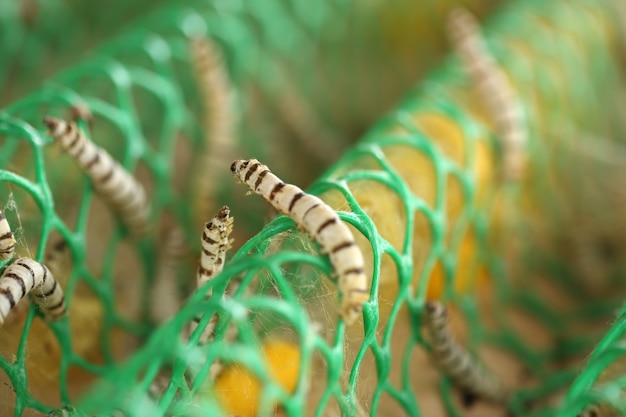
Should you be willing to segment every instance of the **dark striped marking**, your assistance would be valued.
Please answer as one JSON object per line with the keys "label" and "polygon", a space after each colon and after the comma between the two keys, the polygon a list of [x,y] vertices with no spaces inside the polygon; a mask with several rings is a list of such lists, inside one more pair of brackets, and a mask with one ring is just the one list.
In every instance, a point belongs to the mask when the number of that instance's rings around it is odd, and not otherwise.
{"label": "dark striped marking", "polygon": [[63,306],[65,301],[64,297],[62,297],[60,301],[60,302],[53,306],[49,306],[45,308],[48,310],[54,310],[59,308]]}
{"label": "dark striped marking", "polygon": [[21,299],[26,293],[27,292],[25,284],[23,278],[18,275],[14,273],[8,273],[4,275],[3,274],[3,278],[10,278],[18,282],[21,288],[22,292],[21,296],[19,298]]}
{"label": "dark striped marking", "polygon": [[[74,131],[74,134],[72,138],[71,137],[71,142],[66,146],[70,149],[72,149],[80,139],[80,134],[79,136],[78,131]],[[70,129],[71,131],[71,124],[67,123],[69,124],[66,124],[66,135]]]}
{"label": "dark striped marking", "polygon": [[318,229],[315,234],[318,235],[327,227],[337,223],[337,220],[339,220],[335,217],[328,220],[321,225],[320,226]]}
{"label": "dark striped marking", "polygon": [[342,273],[346,275],[353,274],[360,274],[364,273],[364,269],[360,267],[355,267],[357,268],[352,268],[347,270]]}
{"label": "dark striped marking", "polygon": [[266,169],[260,173],[259,174],[255,182],[254,187],[255,192],[259,187],[263,180],[266,175],[271,172],[269,169]]}
{"label": "dark striped marking", "polygon": [[216,244],[220,242],[214,240],[207,235],[206,232],[206,227],[202,237],[203,241],[209,244]]}
{"label": "dark striped marking", "polygon": [[355,245],[355,242],[353,241],[347,241],[337,245],[330,250],[330,254],[333,254],[347,248],[351,247]]}
{"label": "dark striped marking", "polygon": [[15,307],[16,303],[13,295],[9,289],[5,288],[0,288],[0,294],[4,294],[9,301],[10,305],[11,310],[12,309]]}
{"label": "dark striped marking", "polygon": [[297,202],[299,200],[306,195],[303,191],[299,192],[294,196],[293,197],[289,205],[288,211],[290,212],[294,209],[293,208]]}
{"label": "dark striped marking", "polygon": [[94,157],[85,165],[85,169],[90,170],[93,166],[99,162],[100,158],[100,152],[95,152]]}
{"label": "dark striped marking", "polygon": [[[35,278],[35,272],[27,265],[21,262],[16,263],[28,270],[31,276],[33,283],[33,287],[31,287],[31,289],[34,288]],[[45,278],[44,281],[45,283]]]}
{"label": "dark striped marking", "polygon": [[56,289],[58,282],[55,280],[54,279],[53,285],[51,289],[51,290],[44,294],[43,293],[43,297],[47,297],[53,294]]}
{"label": "dark striped marking", "polygon": [[256,171],[256,170],[262,165],[258,162],[254,164],[247,170],[244,178],[245,182],[248,182],[250,178]]}
{"label": "dark striped marking", "polygon": [[284,188],[286,184],[284,182],[280,181],[280,182],[276,184],[270,193],[269,197],[270,201],[273,201],[275,199],[275,195],[279,192]]}
{"label": "dark striped marking", "polygon": [[318,202],[314,204],[305,211],[302,217],[303,222],[304,220],[311,211],[317,207],[319,207],[321,204],[322,203]]}
{"label": "dark striped marking", "polygon": [[96,180],[102,184],[103,184],[109,181],[113,175],[116,168],[116,167],[117,166],[113,165],[109,168],[109,171],[100,178]]}
{"label": "dark striped marking", "polygon": [[213,273],[213,272],[205,268],[200,266],[198,269],[199,272],[204,275],[209,275]]}

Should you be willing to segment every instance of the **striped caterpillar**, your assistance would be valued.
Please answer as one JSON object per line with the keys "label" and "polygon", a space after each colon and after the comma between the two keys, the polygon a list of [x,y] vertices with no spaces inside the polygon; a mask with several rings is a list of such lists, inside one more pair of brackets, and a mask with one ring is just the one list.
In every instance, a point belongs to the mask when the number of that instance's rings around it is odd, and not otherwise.
{"label": "striped caterpillar", "polygon": [[[207,218],[214,204],[217,181],[225,168],[225,161],[231,160],[231,155],[235,142],[235,117],[232,104],[233,90],[225,64],[217,44],[206,38],[196,38],[191,41],[190,46],[194,69],[199,88],[202,95],[205,112],[203,119],[204,146],[200,154],[192,183],[196,203],[197,217],[203,221]],[[213,179],[207,182],[207,178]]]}
{"label": "striped caterpillar", "polygon": [[[233,225],[233,219],[230,215],[230,208],[224,205],[212,219],[212,220],[206,223],[202,235],[202,250],[197,275],[197,287],[200,287],[212,279],[222,271],[224,265],[226,252],[231,248],[232,241],[229,237],[232,231]],[[218,319],[217,315],[213,315],[210,321],[207,325],[200,339],[201,343],[206,342],[212,335],[217,324]],[[190,334],[194,331],[201,318],[195,318],[190,325]],[[211,296],[212,292],[210,289],[206,296]]]}
{"label": "striped caterpillar", "polygon": [[474,16],[464,9],[458,8],[450,13],[448,24],[448,32],[452,42],[463,63],[464,68],[473,82],[496,126],[496,131],[502,142],[503,153],[502,162],[502,173],[505,180],[519,180],[523,174],[525,167],[525,159],[524,150],[527,140],[527,134],[524,124],[524,114],[518,97],[508,80],[505,73],[490,53],[481,35],[479,26]]}
{"label": "striped caterpillar", "polygon": [[189,254],[183,231],[177,224],[166,229],[165,236],[160,240],[164,243],[159,254],[158,265],[155,279],[151,292],[151,316],[155,323],[163,323],[176,314],[180,306],[180,297],[177,280],[177,268],[185,257]]}
{"label": "striped caterpillar", "polygon": [[0,260],[8,260],[13,256],[16,243],[15,239],[7,219],[2,211],[0,211]]}
{"label": "striped caterpillar", "polygon": [[320,244],[323,253],[328,253],[332,264],[338,276],[338,287],[342,296],[341,315],[347,324],[352,324],[360,316],[363,306],[369,299],[368,280],[364,270],[364,260],[362,252],[356,244],[351,231],[340,219],[334,210],[317,197],[306,193],[297,186],[285,183],[256,159],[249,160],[236,160],[231,166],[231,170],[242,182],[246,184],[256,193],[262,196],[275,208],[281,213],[291,216],[297,225],[302,228]]}
{"label": "striped caterpillar", "polygon": [[46,320],[53,321],[60,319],[66,312],[64,295],[60,285],[45,265],[29,258],[18,258],[15,262],[8,266],[0,278],[0,326],[9,313],[27,293],[32,292],[33,299],[43,313]]}
{"label": "striped caterpillar", "polygon": [[441,371],[448,375],[454,383],[460,387],[464,392],[498,403],[507,402],[509,394],[500,381],[483,367],[460,345],[454,340],[450,332],[448,324],[449,320],[446,307],[442,303],[435,301],[428,301],[425,306],[426,318],[426,326],[430,334],[433,359]]}
{"label": "striped caterpillar", "polygon": [[606,405],[596,404],[592,404],[586,408],[580,413],[576,417],[617,417],[622,415],[612,408]]}
{"label": "striped caterpillar", "polygon": [[107,201],[113,210],[119,213],[121,220],[126,226],[131,236],[140,237],[146,234],[149,229],[149,215],[150,207],[144,190],[140,183],[130,174],[104,150],[93,144],[77,126],[75,122],[68,122],[51,117],[43,119],[49,130],[48,134],[60,144],[64,150],[74,158],[91,180],[95,191]]}

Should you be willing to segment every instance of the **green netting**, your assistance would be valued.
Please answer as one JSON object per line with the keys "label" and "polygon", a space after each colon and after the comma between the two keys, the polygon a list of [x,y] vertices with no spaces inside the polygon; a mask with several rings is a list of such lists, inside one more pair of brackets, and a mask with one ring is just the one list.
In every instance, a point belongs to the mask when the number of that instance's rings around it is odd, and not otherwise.
{"label": "green netting", "polygon": [[0,102],[4,105],[23,94],[28,89],[40,83],[42,78],[50,75],[63,66],[76,60],[76,55],[118,29],[133,17],[145,12],[147,8],[163,2],[150,1],[120,2],[114,1],[108,3],[106,8],[94,8],[90,2],[76,1],[43,1],[35,0],[15,1],[8,0],[0,2],[0,8],[3,12],[0,18],[0,49],[5,63],[0,70],[0,85],[2,89],[0,96]]}
{"label": "green netting", "polygon": [[[496,178],[499,147],[489,121],[455,58],[450,58],[413,91],[308,189],[326,200],[352,228],[369,261],[365,268],[372,277],[372,301],[365,306],[363,322],[347,328],[337,317],[337,296],[328,259],[282,215],[246,242],[247,235],[262,226],[267,205],[227,178],[229,161],[224,162],[224,178],[206,179],[223,183],[219,201],[231,205],[239,248],[216,279],[192,294],[172,320],[156,328],[149,316],[150,294],[166,230],[180,224],[195,255],[199,249],[200,225],[192,215],[194,190],[190,189],[191,155],[202,146],[198,117],[200,105],[189,64],[188,38],[206,33],[221,45],[236,91],[241,120],[238,145],[241,157],[258,157],[286,180],[299,184],[313,176],[310,158],[270,136],[285,133],[271,125],[277,118],[271,100],[292,83],[320,120],[348,138],[390,99],[379,76],[404,62],[391,57],[406,51],[405,27],[389,25],[410,9],[408,2],[364,5],[341,1],[194,2],[169,6],[133,25],[130,30],[1,112],[0,194],[9,202],[3,208],[19,239],[18,253],[42,259],[60,238],[69,244],[71,260],[55,269],[66,290],[70,316],[48,327],[33,308],[0,330],[0,364],[5,374],[0,399],[19,415],[71,404],[87,415],[221,415],[220,404],[234,396],[239,403],[253,402],[254,388],[245,395],[217,389],[234,388],[222,379],[213,384],[207,376],[216,360],[239,375],[241,385],[252,380],[236,363],[260,380],[258,415],[329,415],[462,415],[466,411],[450,381],[436,372],[424,354],[430,350],[422,331],[422,313],[425,299],[443,299],[453,310],[453,322],[467,331],[466,346],[515,390],[507,409],[514,415],[575,415],[587,404],[604,401],[620,406],[621,382],[609,379],[590,395],[596,377],[621,354],[622,315],[578,375],[578,371],[623,299],[620,218],[610,209],[619,204],[620,165],[589,157],[578,147],[601,139],[613,151],[624,129],[622,116],[624,81],[620,58],[624,45],[615,1],[529,1],[509,2],[484,29],[489,46],[521,95],[530,133],[528,174],[521,184],[503,185]],[[95,116],[89,134],[139,177],[152,197],[154,235],[132,243],[69,158],[61,154],[43,133],[43,115],[66,116],[69,106],[85,103]],[[298,351],[297,386],[293,392],[283,389],[262,349],[273,340],[283,340]],[[193,317],[202,314],[201,329],[215,312],[220,316],[215,342],[198,346],[199,331],[185,344],[179,337]],[[600,259],[590,273],[577,262],[575,239],[587,241]],[[192,293],[196,261],[191,255],[178,269],[181,294]],[[443,17],[450,4],[427,3],[425,13]],[[470,411],[479,415],[502,411],[478,403]],[[100,380],[91,392],[78,397],[97,376]],[[160,377],[168,382],[162,390],[150,389]],[[240,282],[234,292],[222,297],[230,283]],[[236,328],[237,338],[224,337]]]}

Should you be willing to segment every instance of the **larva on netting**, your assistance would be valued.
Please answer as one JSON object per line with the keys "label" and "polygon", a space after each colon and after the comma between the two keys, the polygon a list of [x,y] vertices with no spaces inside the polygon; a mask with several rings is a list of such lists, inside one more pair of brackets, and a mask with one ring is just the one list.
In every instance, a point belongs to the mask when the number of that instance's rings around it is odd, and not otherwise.
{"label": "larva on netting", "polygon": [[327,253],[338,277],[338,288],[342,296],[341,315],[347,324],[353,324],[361,314],[363,306],[369,299],[368,279],[364,271],[364,260],[362,252],[355,242],[352,232],[341,220],[335,211],[318,197],[306,193],[297,186],[285,183],[256,159],[249,160],[238,160],[232,163],[231,170],[242,182],[246,184],[256,193],[262,196],[278,211],[293,218],[296,224],[303,229],[319,243],[323,253]]}
{"label": "larva on netting", "polygon": [[177,268],[188,254],[188,249],[183,230],[177,225],[167,228],[164,236],[160,242],[164,242],[159,253],[157,270],[155,280],[151,292],[151,317],[155,323],[163,323],[175,315],[179,311],[181,301],[178,287],[177,276]]}
{"label": "larva on netting", "polygon": [[75,122],[69,122],[51,117],[43,119],[49,130],[48,134],[60,144],[65,151],[71,155],[90,178],[95,191],[107,201],[113,210],[117,212],[132,237],[138,238],[147,234],[150,227],[149,219],[150,205],[142,185],[104,150],[96,146],[77,126]]}
{"label": "larva on netting", "polygon": [[[230,235],[232,232],[234,219],[230,215],[230,210],[228,206],[223,206],[213,218],[205,224],[201,239],[202,250],[199,265],[197,272],[197,287],[199,288],[217,275],[222,271],[225,261],[226,252],[230,249],[232,242]],[[218,319],[218,315],[213,315],[203,332],[200,339],[201,344],[206,342],[214,332]],[[190,334],[194,331],[201,318],[195,318],[190,325]],[[211,296],[212,292],[208,291],[207,296]]]}
{"label": "larva on netting", "polygon": [[19,258],[7,267],[0,278],[0,326],[9,313],[28,292],[32,293],[34,302],[39,306],[46,320],[53,321],[60,319],[66,313],[65,300],[61,286],[46,266],[41,263],[29,258]]}
{"label": "larva on netting", "polygon": [[227,162],[232,159],[235,142],[235,127],[236,123],[232,100],[233,91],[227,69],[217,44],[206,38],[195,38],[190,41],[190,47],[194,70],[203,101],[205,113],[202,118],[203,124],[204,144],[197,161],[192,182],[196,204],[196,216],[203,221],[208,217],[215,204],[216,185],[220,183],[216,179],[223,175]]}
{"label": "larva on netting", "polygon": [[495,124],[496,132],[500,137],[503,151],[502,162],[502,173],[505,180],[519,180],[525,169],[525,150],[527,139],[523,109],[518,96],[503,70],[489,51],[481,34],[480,27],[474,16],[463,8],[457,8],[450,13],[448,23],[448,31],[452,44],[459,55],[465,69],[475,86]]}
{"label": "larva on netting", "polygon": [[332,161],[336,160],[339,152],[333,144],[337,143],[337,137],[324,126],[323,122],[317,118],[315,113],[304,99],[293,89],[289,83],[285,83],[279,97],[276,101],[277,109],[291,136],[306,153],[314,156],[323,161]]}
{"label": "larva on netting", "polygon": [[426,327],[430,335],[433,359],[441,371],[449,376],[453,382],[457,385],[466,393],[497,403],[505,403],[510,397],[502,382],[489,372],[467,351],[453,339],[448,325],[449,321],[447,310],[443,304],[437,301],[428,301],[425,306],[426,320]]}
{"label": "larva on netting", "polygon": [[3,212],[0,210],[0,260],[7,260],[13,257],[16,241],[7,219]]}
{"label": "larva on netting", "polygon": [[69,110],[69,119],[76,122],[81,121],[81,120],[86,122],[90,129],[93,127],[93,115],[91,111],[87,105],[83,103],[79,103],[81,104],[76,104],[71,106]]}
{"label": "larva on netting", "polygon": [[69,257],[70,249],[68,243],[65,239],[58,239],[46,253],[44,260],[46,265],[56,278],[62,285],[64,280],[60,279],[60,274],[66,267],[66,265],[69,261]]}
{"label": "larva on netting", "polygon": [[618,411],[611,407],[607,405],[599,404],[592,404],[584,409],[582,412],[577,415],[577,417],[617,417],[621,415]]}

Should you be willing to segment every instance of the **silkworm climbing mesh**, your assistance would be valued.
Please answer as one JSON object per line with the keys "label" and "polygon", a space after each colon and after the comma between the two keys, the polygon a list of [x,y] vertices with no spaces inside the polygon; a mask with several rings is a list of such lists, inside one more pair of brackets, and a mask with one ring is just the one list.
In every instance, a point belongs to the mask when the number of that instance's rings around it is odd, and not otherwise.
{"label": "silkworm climbing mesh", "polygon": [[[460,415],[466,411],[449,379],[435,370],[426,357],[430,348],[422,332],[425,300],[441,300],[449,307],[453,321],[465,329],[464,344],[494,373],[504,372],[488,352],[501,351],[516,375],[501,375],[514,394],[505,406],[515,415],[575,415],[585,406],[603,401],[618,407],[620,379],[591,390],[598,375],[620,356],[623,314],[579,371],[616,307],[621,259],[614,249],[598,263],[607,270],[600,281],[580,271],[568,250],[576,251],[575,240],[614,245],[623,237],[618,223],[597,214],[620,203],[616,190],[621,168],[597,158],[589,159],[579,149],[589,137],[609,138],[601,142],[613,150],[624,127],[622,118],[624,79],[620,68],[624,45],[616,1],[510,1],[483,29],[487,44],[519,95],[529,132],[527,176],[519,183],[506,185],[497,177],[500,146],[492,124],[455,57],[444,62],[375,125],[307,190],[328,202],[350,226],[367,260],[366,270],[371,279],[371,301],[364,306],[363,320],[347,328],[337,317],[337,294],[328,259],[285,216],[278,216],[247,241],[246,234],[257,229],[268,211],[255,196],[244,197],[243,187],[225,179],[220,195],[231,210],[237,247],[221,274],[191,295],[171,320],[155,328],[148,314],[155,262],[171,224],[179,224],[194,255],[182,261],[177,275],[182,293],[193,289],[201,227],[191,214],[194,191],[185,181],[190,159],[202,144],[198,120],[200,98],[195,95],[188,40],[200,34],[215,38],[223,49],[243,113],[237,146],[242,157],[257,157],[270,163],[272,154],[253,122],[261,117],[245,98],[257,95],[273,98],[286,74],[310,93],[317,81],[305,79],[317,58],[302,51],[314,44],[333,52],[329,74],[345,81],[352,76],[342,65],[342,45],[350,45],[349,33],[322,30],[355,15],[350,2],[245,2],[230,8],[203,2],[171,5],[138,23],[29,95],[5,107],[0,114],[0,194],[6,203],[2,208],[18,240],[16,252],[40,260],[63,239],[70,249],[65,263],[52,271],[64,287],[70,317],[45,325],[32,306],[1,328],[0,363],[6,383],[1,404],[12,402],[16,415],[72,404],[75,414],[98,415],[224,415],[225,409],[244,415],[273,415],[279,407],[286,415]],[[81,128],[141,181],[151,199],[153,235],[132,241],[119,221],[96,196],[88,180],[44,133],[43,116],[66,117],[73,105],[86,105],[94,116],[92,122],[80,121]],[[294,162],[272,170],[293,183],[302,155],[287,149],[281,160]],[[200,334],[215,313],[220,316],[213,342],[199,345]],[[184,332],[199,313],[203,318],[187,344]],[[372,65],[381,58],[382,42],[369,50]],[[380,24],[381,31],[397,42],[393,27]],[[84,386],[98,377],[96,388],[81,396]],[[218,362],[224,368],[215,376],[212,366]],[[360,102],[356,89],[347,101]],[[230,393],[243,385],[247,395]],[[283,33],[295,33],[289,43]]]}

